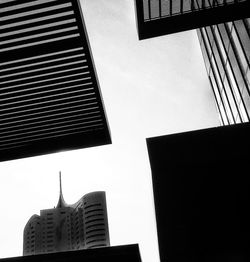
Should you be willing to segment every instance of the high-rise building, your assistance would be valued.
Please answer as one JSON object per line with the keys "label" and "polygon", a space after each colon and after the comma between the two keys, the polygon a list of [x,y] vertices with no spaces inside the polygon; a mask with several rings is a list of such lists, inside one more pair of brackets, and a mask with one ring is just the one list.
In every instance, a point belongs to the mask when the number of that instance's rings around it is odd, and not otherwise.
{"label": "high-rise building", "polygon": [[105,192],[102,191],[94,192],[84,195],[81,199],[74,204],[68,205],[63,198],[61,182],[61,174],[60,176],[60,191],[58,203],[55,208],[42,210],[40,211],[40,215],[33,215],[26,224],[23,235],[23,255],[28,255],[64,251],[110,246],[107,212]]}
{"label": "high-rise building", "polygon": [[23,1],[1,0],[0,5],[1,22],[0,27],[0,115],[0,161],[61,151],[111,143],[110,133],[99,85],[82,13],[79,0],[27,0]]}
{"label": "high-rise building", "polygon": [[225,125],[246,122],[250,121],[250,18],[204,27],[197,30],[200,43],[210,83],[213,90],[217,108],[220,116],[221,124]]}

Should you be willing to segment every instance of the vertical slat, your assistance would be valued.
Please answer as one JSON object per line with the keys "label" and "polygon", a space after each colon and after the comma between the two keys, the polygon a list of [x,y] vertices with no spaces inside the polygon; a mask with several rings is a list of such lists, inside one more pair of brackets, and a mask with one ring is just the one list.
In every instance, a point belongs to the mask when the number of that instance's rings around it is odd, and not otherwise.
{"label": "vertical slat", "polygon": [[[212,34],[213,29],[212,26],[210,26],[208,27],[206,27],[205,30],[207,37],[207,38],[209,42],[212,53],[213,59],[214,57],[215,67],[216,67],[215,70],[217,70],[220,79],[221,85],[222,83],[222,88],[225,95],[227,104],[229,108],[229,110],[231,114],[234,124],[236,123],[234,114],[233,113],[232,107],[230,102],[228,96],[223,80],[222,75],[221,77],[221,72],[219,68],[218,61],[217,62],[218,57],[215,56],[213,48],[211,41],[212,40],[216,41],[214,39],[210,39],[208,32],[208,28],[209,28]],[[214,76],[216,76],[215,73]],[[220,90],[219,91],[220,93]]]}
{"label": "vertical slat", "polygon": [[149,14],[149,19],[151,20],[152,19],[151,6],[151,0],[148,0],[148,8],[149,12],[148,10]]}
{"label": "vertical slat", "polygon": [[[196,0],[189,0],[191,1],[190,6],[191,6],[191,10],[192,12],[195,8],[195,6],[194,1]],[[197,5],[198,5],[198,4],[197,3]]]}
{"label": "vertical slat", "polygon": [[[239,57],[238,57],[236,48],[232,42],[233,41],[231,37],[230,36],[230,32],[227,26],[226,22],[224,25],[230,42],[231,48],[232,46],[233,53],[236,59],[239,70],[242,78],[244,82],[244,84],[248,92],[249,97],[250,95],[248,86],[244,77],[244,73],[241,68],[240,65]],[[241,97],[242,102],[248,119],[248,121],[250,121],[250,117],[247,110],[244,99],[243,98],[242,93],[240,89],[240,87],[238,83],[238,80],[235,78],[237,85],[238,90]],[[231,64],[231,60],[228,54],[228,60],[230,63]],[[232,64],[231,67],[234,74],[235,74]]]}
{"label": "vertical slat", "polygon": [[180,0],[180,12],[183,13],[183,0]]}
{"label": "vertical slat", "polygon": [[162,15],[162,0],[159,0],[159,16],[161,19]]}
{"label": "vertical slat", "polygon": [[[222,51],[219,49],[221,49],[219,45],[218,41],[220,41],[216,36],[213,28],[211,26],[211,31],[213,36],[216,47],[218,51],[219,56],[218,59],[220,59],[221,62],[223,66],[228,83],[231,94],[233,98],[234,104],[238,114],[240,117],[241,122],[243,122],[242,119],[238,105],[236,98],[233,91],[233,88],[230,82],[229,78],[227,74],[227,71],[225,67],[225,63],[223,61]],[[216,25],[217,27],[218,30],[218,25]],[[225,89],[224,92],[226,91]],[[223,82],[224,84],[224,81]]]}
{"label": "vertical slat", "polygon": [[[206,0],[202,0],[202,9],[204,9],[205,8],[205,2]],[[208,0],[207,1],[208,1]]]}
{"label": "vertical slat", "polygon": [[[225,104],[224,104],[222,96],[220,91],[219,88],[218,80],[217,79],[214,71],[214,67],[210,64],[210,65],[214,79],[216,83],[216,87],[218,91],[222,105],[223,108],[227,119],[228,124],[230,124],[230,121],[228,117],[227,111],[225,107]],[[208,44],[211,50],[212,53],[212,47],[209,39],[207,35],[208,43],[206,42],[204,34],[202,30],[201,31],[201,35],[204,42],[204,46],[207,52],[207,57],[211,57],[209,55],[208,48]],[[206,28],[204,28],[206,35],[207,33]]]}

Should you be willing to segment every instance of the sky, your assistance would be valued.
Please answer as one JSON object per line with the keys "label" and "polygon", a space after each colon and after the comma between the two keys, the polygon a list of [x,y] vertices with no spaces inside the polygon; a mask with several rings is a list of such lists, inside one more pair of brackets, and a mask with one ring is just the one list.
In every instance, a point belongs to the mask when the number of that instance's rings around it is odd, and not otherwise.
{"label": "sky", "polygon": [[39,214],[41,209],[53,208],[57,204],[59,193],[59,171],[62,171],[62,182],[64,198],[68,204],[74,203],[86,193],[102,190],[106,191],[111,245],[121,245],[139,243],[141,255],[143,262],[159,262],[158,248],[151,175],[145,138],[211,127],[220,125],[216,110],[212,92],[209,85],[201,52],[195,31],[191,31],[139,41],[136,28],[134,2],[130,0],[82,0],[81,4],[102,94],[112,138],[112,144],[108,145],[10,161],[0,163],[0,206],[1,210],[0,237],[0,258],[18,256],[22,255],[22,246],[23,228],[30,217],[34,214]]}

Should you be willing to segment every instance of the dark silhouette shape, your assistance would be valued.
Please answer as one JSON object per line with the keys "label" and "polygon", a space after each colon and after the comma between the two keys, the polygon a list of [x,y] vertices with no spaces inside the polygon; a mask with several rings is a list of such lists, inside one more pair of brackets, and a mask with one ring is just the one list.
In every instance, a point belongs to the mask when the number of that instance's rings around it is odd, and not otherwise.
{"label": "dark silhouette shape", "polygon": [[141,262],[139,248],[138,244],[134,244],[130,245],[118,246],[102,248],[95,249],[91,249],[76,251],[61,252],[55,253],[35,255],[30,256],[16,257],[4,259],[0,259],[0,262],[53,262],[51,261],[66,262],[70,261],[73,262],[80,262],[84,261],[89,262],[107,262],[105,261],[112,262]]}
{"label": "dark silhouette shape", "polygon": [[148,149],[152,173],[158,235],[161,262],[216,261],[226,261],[231,262],[248,261],[249,249],[250,219],[249,212],[249,188],[250,184],[248,175],[249,159],[248,151],[250,147],[250,123],[201,130],[164,136],[147,139]]}

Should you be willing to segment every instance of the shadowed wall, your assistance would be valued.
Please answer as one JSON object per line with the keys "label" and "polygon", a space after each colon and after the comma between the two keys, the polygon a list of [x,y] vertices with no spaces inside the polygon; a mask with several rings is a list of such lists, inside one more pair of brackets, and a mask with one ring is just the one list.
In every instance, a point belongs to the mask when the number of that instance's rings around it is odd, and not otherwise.
{"label": "shadowed wall", "polygon": [[250,125],[246,123],[227,127],[220,127],[147,139],[148,150],[151,164],[158,234],[161,261],[246,261],[248,246],[247,241],[249,234],[249,218],[248,211],[249,203],[248,160],[248,152],[250,145],[249,139]]}

